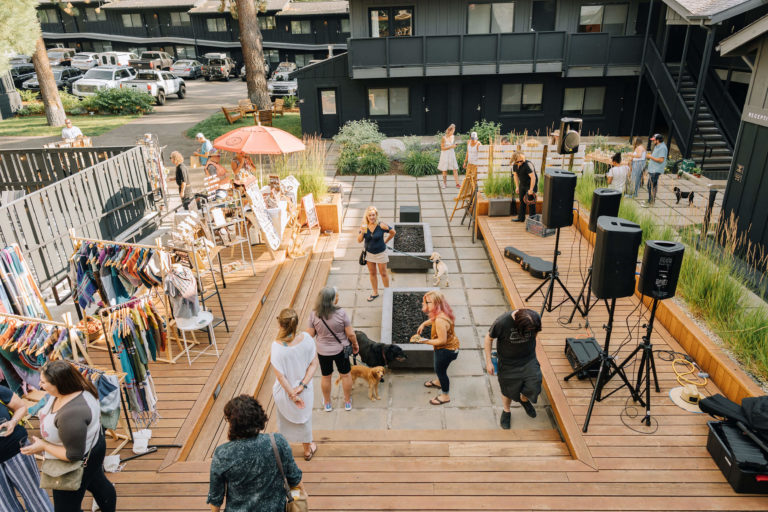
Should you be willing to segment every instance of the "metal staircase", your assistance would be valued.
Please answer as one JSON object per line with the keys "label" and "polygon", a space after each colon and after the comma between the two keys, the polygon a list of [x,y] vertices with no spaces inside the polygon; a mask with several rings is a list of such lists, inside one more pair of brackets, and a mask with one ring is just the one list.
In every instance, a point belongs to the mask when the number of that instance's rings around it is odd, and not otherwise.
{"label": "metal staircase", "polygon": [[[703,95],[696,120],[690,158],[695,161],[697,166],[701,168],[704,175],[713,179],[726,179],[730,168],[733,155],[733,150],[727,138],[721,129],[709,106],[706,98]],[[679,92],[690,112],[693,112],[697,85],[695,80],[684,67],[680,83],[680,88]],[[680,64],[668,64],[667,67],[671,75],[676,79],[680,68]]]}

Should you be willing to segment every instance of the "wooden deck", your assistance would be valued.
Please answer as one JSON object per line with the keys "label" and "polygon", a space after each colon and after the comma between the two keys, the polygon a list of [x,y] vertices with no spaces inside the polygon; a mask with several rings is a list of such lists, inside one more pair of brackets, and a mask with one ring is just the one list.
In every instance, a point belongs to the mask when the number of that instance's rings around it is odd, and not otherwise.
{"label": "wooden deck", "polygon": [[[315,431],[320,450],[311,462],[303,461],[294,447],[310,498],[310,510],[467,510],[768,510],[768,497],[735,494],[705,450],[707,417],[685,412],[668,401],[667,393],[676,383],[670,364],[656,360],[662,392],[653,396],[653,416],[660,423],[656,434],[637,434],[623,425],[619,416],[629,395],[624,389],[596,406],[588,433],[581,435],[581,426],[592,389],[588,381],[561,381],[571,370],[563,354],[564,337],[586,335],[585,329],[571,330],[558,324],[558,318],[570,313],[570,308],[544,315],[540,354],[546,388],[561,430],[526,431],[520,430]],[[184,364],[152,366],[158,388],[162,418],[154,428],[153,442],[183,444],[183,448],[166,450],[129,462],[122,473],[108,475],[117,484],[119,511],[205,510],[211,451],[224,440],[220,411],[229,396],[242,392],[255,393],[271,412],[271,377],[266,357],[277,310],[289,303],[299,311],[303,321],[317,290],[324,285],[336,238],[321,237],[311,258],[274,265],[267,255],[259,256],[259,278],[231,279],[223,295],[233,330],[229,335],[216,329],[222,357],[203,356],[189,368]],[[489,253],[511,305],[524,306],[522,298],[539,283],[502,255],[503,247],[510,244],[546,259],[551,257],[555,239],[534,237],[507,219],[479,218]],[[561,236],[561,275],[572,292],[581,288],[577,261],[587,261],[588,245],[583,241],[580,254],[576,231],[569,227]],[[620,299],[612,346],[617,347],[628,332],[624,318],[637,306],[636,298]],[[659,326],[654,333],[655,348],[681,350],[673,338]],[[592,324],[599,327],[608,319],[604,308],[597,306],[591,317]],[[211,392],[220,382],[223,388],[217,400],[212,401]],[[639,339],[636,335],[621,351],[631,350]],[[542,299],[536,297],[530,304],[537,309]],[[711,383],[706,393],[718,392]],[[601,342],[604,338],[602,331],[595,334]]]}

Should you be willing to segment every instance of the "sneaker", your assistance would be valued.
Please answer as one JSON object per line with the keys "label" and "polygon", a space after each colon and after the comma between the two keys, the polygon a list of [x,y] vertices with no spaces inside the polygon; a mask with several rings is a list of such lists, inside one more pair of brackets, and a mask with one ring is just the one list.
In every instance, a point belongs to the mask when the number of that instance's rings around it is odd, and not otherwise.
{"label": "sneaker", "polygon": [[332,412],[333,409],[331,403],[324,403],[324,408],[325,412]]}
{"label": "sneaker", "polygon": [[521,404],[528,416],[534,419],[537,415],[536,411],[534,407],[530,402],[531,401],[522,401]]}
{"label": "sneaker", "polygon": [[511,412],[504,411],[503,410],[501,414],[500,425],[502,429],[511,429]]}
{"label": "sneaker", "polygon": [[351,411],[352,409],[352,405],[351,401],[347,401],[346,403],[345,401],[344,407],[345,411]]}

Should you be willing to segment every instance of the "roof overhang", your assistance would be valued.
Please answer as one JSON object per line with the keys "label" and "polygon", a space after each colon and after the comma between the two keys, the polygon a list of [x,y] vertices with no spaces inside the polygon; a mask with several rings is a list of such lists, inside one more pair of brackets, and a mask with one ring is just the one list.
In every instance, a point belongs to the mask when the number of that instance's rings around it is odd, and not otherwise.
{"label": "roof overhang", "polygon": [[753,48],[756,39],[762,36],[768,32],[768,15],[766,15],[735,33],[720,41],[716,48],[722,56],[729,56],[744,55],[750,52]]}
{"label": "roof overhang", "polygon": [[768,4],[768,0],[745,0],[735,5],[716,12],[712,12],[705,14],[697,14],[690,11],[681,3],[677,0],[662,0],[672,9],[692,24],[696,24],[713,25],[729,19],[733,17],[766,4]]}

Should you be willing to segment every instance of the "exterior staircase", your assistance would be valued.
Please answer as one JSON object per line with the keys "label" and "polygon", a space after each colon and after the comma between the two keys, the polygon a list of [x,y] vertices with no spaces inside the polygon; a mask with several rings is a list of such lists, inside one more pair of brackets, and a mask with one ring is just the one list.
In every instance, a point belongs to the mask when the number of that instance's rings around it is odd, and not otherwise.
{"label": "exterior staircase", "polygon": [[[718,125],[707,103],[707,99],[702,96],[702,101],[698,113],[690,158],[694,160],[697,166],[701,168],[703,174],[711,179],[727,179],[733,156],[733,150],[728,140]],[[684,68],[680,86],[680,94],[690,111],[693,113],[697,86],[695,78]],[[680,64],[671,64],[667,66],[672,76],[677,80]]]}

